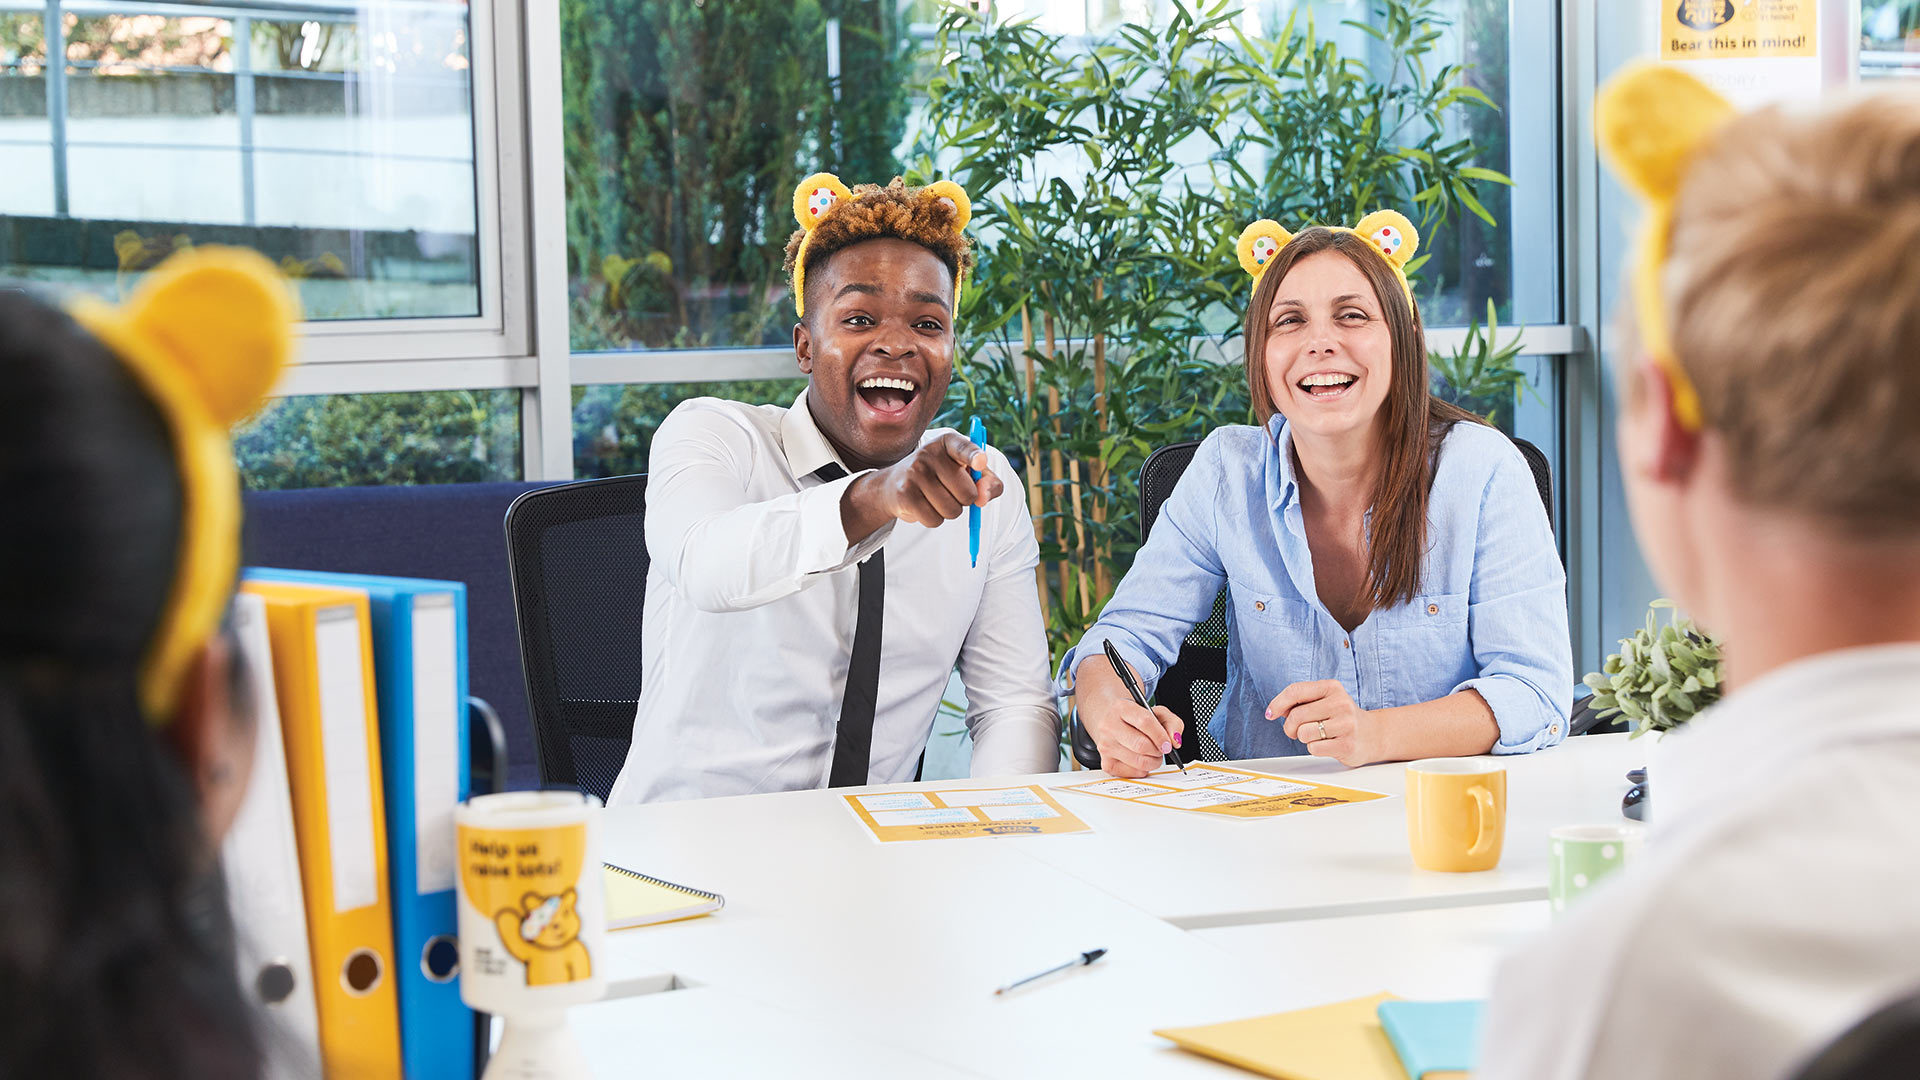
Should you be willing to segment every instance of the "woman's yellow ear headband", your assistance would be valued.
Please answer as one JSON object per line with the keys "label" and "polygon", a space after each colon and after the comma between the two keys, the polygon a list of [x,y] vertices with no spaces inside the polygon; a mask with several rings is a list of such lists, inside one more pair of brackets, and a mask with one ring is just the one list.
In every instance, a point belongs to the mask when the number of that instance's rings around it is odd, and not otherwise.
{"label": "woman's yellow ear headband", "polygon": [[[795,190],[793,204],[796,221],[805,234],[795,256],[792,281],[797,316],[804,317],[806,259],[808,246],[816,229],[832,212],[854,200],[855,196],[835,175],[817,172],[801,181]],[[942,200],[953,210],[953,231],[960,234],[970,220],[971,212],[970,200],[964,190],[955,182],[943,180],[919,188],[918,198]],[[954,285],[957,298],[962,282],[957,275]]]}
{"label": "woman's yellow ear headband", "polygon": [[139,676],[139,701],[150,723],[165,724],[174,716],[191,662],[219,625],[238,573],[240,537],[239,483],[230,442],[230,428],[260,407],[288,361],[298,306],[284,279],[265,257],[240,249],[201,247],[176,255],[146,276],[126,303],[116,306],[85,297],[73,303],[70,314],[126,365],[166,419],[182,481],[183,503],[175,579]]}
{"label": "woman's yellow ear headband", "polygon": [[[1400,213],[1390,210],[1379,210],[1366,215],[1352,228],[1333,226],[1332,231],[1353,233],[1369,241],[1383,256],[1405,292],[1410,304],[1414,298],[1404,269],[1418,249],[1420,238],[1412,223]],[[1271,219],[1260,219],[1243,230],[1236,244],[1236,251],[1241,265],[1251,276],[1256,285],[1267,267],[1294,236]]]}
{"label": "woman's yellow ear headband", "polygon": [[1597,96],[1594,115],[1597,140],[1604,161],[1646,203],[1646,215],[1632,273],[1631,288],[1642,341],[1649,357],[1665,371],[1672,388],[1675,418],[1688,430],[1698,430],[1704,422],[1697,391],[1674,352],[1661,278],[1669,253],[1673,204],[1693,153],[1735,115],[1731,103],[1690,75],[1671,67],[1648,62],[1629,67],[1610,79]]}

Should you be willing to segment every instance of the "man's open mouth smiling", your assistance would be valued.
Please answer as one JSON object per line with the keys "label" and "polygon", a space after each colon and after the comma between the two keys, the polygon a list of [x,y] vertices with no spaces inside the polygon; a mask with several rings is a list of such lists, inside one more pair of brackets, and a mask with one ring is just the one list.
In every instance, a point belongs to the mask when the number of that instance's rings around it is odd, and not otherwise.
{"label": "man's open mouth smiling", "polygon": [[874,419],[886,422],[905,420],[922,389],[917,381],[903,375],[873,375],[856,381],[856,395]]}

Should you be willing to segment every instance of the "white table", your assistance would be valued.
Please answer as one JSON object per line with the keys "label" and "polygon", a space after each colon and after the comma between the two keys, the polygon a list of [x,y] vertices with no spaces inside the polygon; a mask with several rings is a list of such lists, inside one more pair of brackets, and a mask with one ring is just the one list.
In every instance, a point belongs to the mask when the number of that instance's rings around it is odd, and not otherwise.
{"label": "white table", "polygon": [[[672,1043],[671,1061],[703,1068],[659,1069],[659,1075],[1026,1076],[1058,1072],[1163,1077],[1244,1075],[1173,1049],[1151,1030],[1313,1005],[1382,989],[1424,998],[1483,995],[1499,953],[1544,922],[1546,829],[1558,824],[1618,820],[1618,800],[1640,751],[1617,736],[1589,736],[1536,755],[1509,759],[1509,827],[1502,866],[1485,874],[1435,875],[1414,869],[1406,852],[1403,800],[1394,798],[1257,821],[1222,820],[1066,793],[1057,796],[1096,831],[1090,834],[875,844],[835,792],[801,792],[609,809],[603,833],[606,859],[727,896],[718,916],[611,933],[603,957],[615,1000],[577,1011],[574,1020],[603,1076],[642,1074],[651,1044]],[[1396,794],[1403,790],[1401,765],[1349,770],[1315,759],[1283,758],[1248,766]],[[1111,950],[1098,964],[995,998],[992,987],[1096,946]],[[857,790],[994,786],[998,781],[950,781]],[[1101,776],[1073,772],[1017,781],[1055,786]]]}
{"label": "white table", "polygon": [[[1548,830],[1564,823],[1618,823],[1627,770],[1644,763],[1646,747],[1619,735],[1583,736],[1536,754],[1497,758],[1508,770],[1508,817],[1505,852],[1497,869],[1472,875],[1422,871],[1411,863],[1406,837],[1404,799],[1396,797],[1269,819],[1248,820],[1177,813],[1111,800],[1061,794],[1097,833],[1076,844],[1025,843],[1021,851],[1187,929],[1546,898]],[[1249,769],[1404,796],[1405,764],[1386,764],[1350,769],[1324,758],[1288,757],[1236,763]],[[1177,859],[1180,873],[1142,873],[1143,867],[1163,867]],[[1071,783],[1092,773],[1048,778],[1055,783]]]}

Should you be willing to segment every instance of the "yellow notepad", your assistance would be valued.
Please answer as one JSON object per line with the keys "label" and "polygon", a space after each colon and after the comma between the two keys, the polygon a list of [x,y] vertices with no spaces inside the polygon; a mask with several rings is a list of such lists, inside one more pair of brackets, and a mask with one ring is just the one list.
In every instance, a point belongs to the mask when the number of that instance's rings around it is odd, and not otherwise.
{"label": "yellow notepad", "polygon": [[724,898],[717,894],[675,884],[611,864],[604,864],[604,883],[608,930],[696,917],[720,910],[724,905]]}
{"label": "yellow notepad", "polygon": [[1383,993],[1312,1008],[1204,1026],[1158,1030],[1154,1033],[1186,1049],[1279,1080],[1406,1080],[1406,1075],[1377,1017],[1378,1003],[1396,996]]}

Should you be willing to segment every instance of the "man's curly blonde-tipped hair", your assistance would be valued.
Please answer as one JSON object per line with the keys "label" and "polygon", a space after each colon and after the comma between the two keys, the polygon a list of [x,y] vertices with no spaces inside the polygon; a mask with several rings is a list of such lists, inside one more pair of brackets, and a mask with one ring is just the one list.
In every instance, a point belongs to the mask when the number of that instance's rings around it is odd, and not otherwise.
{"label": "man's curly blonde-tipped hair", "polygon": [[[956,284],[972,267],[973,259],[970,240],[955,227],[956,208],[937,198],[922,198],[918,189],[908,189],[901,178],[896,177],[885,187],[868,183],[852,187],[852,199],[834,210],[813,229],[806,247],[804,271],[808,278],[837,251],[867,240],[886,237],[897,238],[925,247],[945,263]],[[808,229],[796,229],[787,242],[783,267],[791,281]]]}

